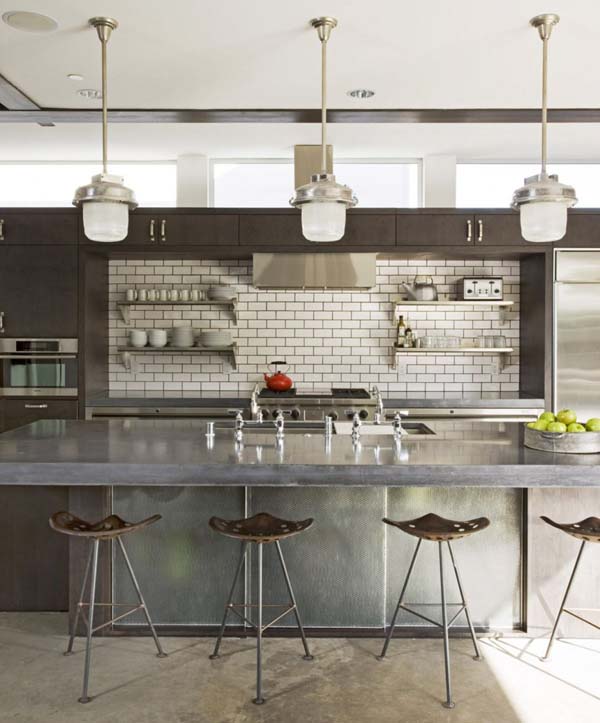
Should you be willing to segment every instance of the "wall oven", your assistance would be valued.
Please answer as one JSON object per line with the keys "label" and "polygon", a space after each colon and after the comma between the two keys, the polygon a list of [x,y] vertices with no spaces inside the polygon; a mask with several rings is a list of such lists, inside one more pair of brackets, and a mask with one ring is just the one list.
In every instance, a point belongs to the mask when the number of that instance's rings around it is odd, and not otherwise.
{"label": "wall oven", "polygon": [[8,397],[21,396],[65,397],[78,396],[78,344],[77,339],[0,339],[0,396]]}

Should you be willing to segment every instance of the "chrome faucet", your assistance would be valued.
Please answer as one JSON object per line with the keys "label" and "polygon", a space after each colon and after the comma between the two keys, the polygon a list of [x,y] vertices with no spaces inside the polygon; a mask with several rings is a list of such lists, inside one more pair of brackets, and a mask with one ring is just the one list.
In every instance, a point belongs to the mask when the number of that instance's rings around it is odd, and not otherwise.
{"label": "chrome faucet", "polygon": [[373,386],[371,390],[371,394],[376,397],[376,402],[375,423],[379,425],[384,418],[384,408],[383,399],[380,391],[377,386]]}
{"label": "chrome faucet", "polygon": [[408,433],[403,429],[402,424],[402,414],[408,415],[408,412],[396,412],[393,419],[393,428],[395,437],[400,437]]}
{"label": "chrome faucet", "polygon": [[276,418],[275,422],[276,430],[276,435],[278,439],[283,439],[284,435],[285,422],[283,412],[279,411]]}
{"label": "chrome faucet", "polygon": [[253,418],[258,421],[262,421],[262,419],[259,419],[259,415],[261,412],[258,402],[259,390],[259,385],[260,384],[256,383],[252,392],[250,402],[251,414]]}
{"label": "chrome faucet", "polygon": [[355,413],[352,420],[352,436],[353,440],[357,440],[360,436],[360,429],[362,425],[362,422],[358,413]]}
{"label": "chrome faucet", "polygon": [[242,412],[238,411],[236,415],[235,422],[235,438],[236,442],[241,442],[243,438],[243,433],[244,421]]}
{"label": "chrome faucet", "polygon": [[333,420],[331,416],[330,415],[326,415],[325,420],[325,436],[330,439],[333,433]]}

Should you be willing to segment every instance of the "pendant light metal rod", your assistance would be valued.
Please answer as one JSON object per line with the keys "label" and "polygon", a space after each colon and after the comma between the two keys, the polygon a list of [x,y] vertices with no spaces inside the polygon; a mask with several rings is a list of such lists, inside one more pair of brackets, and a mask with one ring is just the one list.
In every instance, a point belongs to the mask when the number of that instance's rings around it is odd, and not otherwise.
{"label": "pendant light metal rod", "polygon": [[321,169],[322,173],[327,173],[327,154],[326,150],[327,144],[327,81],[326,76],[327,64],[327,39],[321,39],[321,70],[322,74],[321,91],[321,122],[322,126],[321,131]]}
{"label": "pendant light metal rod", "polygon": [[107,174],[108,144],[107,75],[107,44],[112,31],[118,27],[117,21],[111,18],[105,17],[96,17],[89,20],[89,24],[96,29],[101,45],[101,64],[102,82],[101,86],[102,102],[102,157],[103,173]]}
{"label": "pendant light metal rod", "polygon": [[541,140],[541,171],[542,175],[547,174],[547,129],[548,123],[547,119],[548,103],[548,44],[552,31],[553,26],[559,22],[559,16],[552,13],[547,13],[534,17],[529,23],[537,29],[543,45],[542,60],[542,117]]}
{"label": "pendant light metal rod", "polygon": [[108,140],[108,129],[107,106],[107,40],[101,37],[102,75],[102,84],[101,88],[102,98],[102,157],[103,173],[107,174]]}

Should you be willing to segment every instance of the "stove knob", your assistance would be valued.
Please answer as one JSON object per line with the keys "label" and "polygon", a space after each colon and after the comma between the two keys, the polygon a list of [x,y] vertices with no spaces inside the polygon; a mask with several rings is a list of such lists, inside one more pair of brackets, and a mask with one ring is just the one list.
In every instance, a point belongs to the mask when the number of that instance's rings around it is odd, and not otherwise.
{"label": "stove knob", "polygon": [[276,419],[281,413],[282,415],[282,410],[280,409],[274,409],[273,412],[273,418]]}
{"label": "stove knob", "polygon": [[338,420],[338,413],[335,411],[330,411],[327,415],[327,417],[331,418],[334,421]]}
{"label": "stove knob", "polygon": [[359,414],[359,418],[362,420],[364,420],[368,419],[369,415],[368,410],[364,409],[361,409],[358,414]]}
{"label": "stove knob", "polygon": [[291,412],[291,418],[295,420],[299,420],[301,416],[301,413],[299,409],[298,408],[294,408]]}
{"label": "stove knob", "polygon": [[263,420],[269,418],[270,414],[270,412],[268,409],[262,408],[261,408]]}

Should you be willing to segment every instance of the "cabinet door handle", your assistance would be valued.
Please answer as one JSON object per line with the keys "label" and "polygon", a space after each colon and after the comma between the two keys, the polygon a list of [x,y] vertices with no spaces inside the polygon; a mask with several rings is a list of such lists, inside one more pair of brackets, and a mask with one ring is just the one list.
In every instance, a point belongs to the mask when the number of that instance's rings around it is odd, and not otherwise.
{"label": "cabinet door handle", "polygon": [[473,227],[472,220],[468,218],[467,222],[466,241],[467,243],[471,243],[473,239]]}
{"label": "cabinet door handle", "polygon": [[48,404],[26,404],[28,403],[24,404],[24,408],[29,409],[46,409],[48,408]]}
{"label": "cabinet door handle", "polygon": [[4,233],[4,223],[5,223],[4,219],[0,219],[0,241],[4,241],[5,240]]}
{"label": "cabinet door handle", "polygon": [[160,226],[160,242],[162,243],[166,243],[166,219],[161,219]]}
{"label": "cabinet door handle", "polygon": [[478,228],[478,233],[477,240],[478,244],[483,242],[484,233],[483,220],[478,218],[477,222]]}
{"label": "cabinet door handle", "polygon": [[0,334],[1,334],[5,333],[4,322],[4,320],[5,312],[0,312]]}
{"label": "cabinet door handle", "polygon": [[154,242],[156,241],[155,230],[155,226],[156,224],[155,219],[151,219],[149,223],[149,236],[150,242]]}

